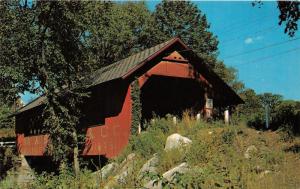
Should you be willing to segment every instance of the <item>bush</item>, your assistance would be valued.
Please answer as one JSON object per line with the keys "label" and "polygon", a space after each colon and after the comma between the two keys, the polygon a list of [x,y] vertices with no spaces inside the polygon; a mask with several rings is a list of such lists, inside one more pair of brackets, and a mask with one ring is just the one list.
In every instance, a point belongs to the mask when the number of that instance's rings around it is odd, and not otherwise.
{"label": "bush", "polygon": [[165,136],[161,131],[157,130],[151,130],[143,132],[138,136],[134,137],[131,138],[133,139],[130,141],[130,145],[131,151],[135,151],[134,152],[139,154],[143,157],[149,157],[155,153],[162,151],[164,149],[165,141],[166,140]]}
{"label": "bush", "polygon": [[193,141],[193,143],[188,147],[188,151],[185,158],[187,162],[191,165],[196,165],[200,163],[207,163],[208,159],[209,159],[208,156],[209,146],[203,142],[199,140],[195,141]]}
{"label": "bush", "polygon": [[0,148],[0,179],[5,177],[8,170],[15,168],[17,164],[18,160],[18,158],[16,154],[16,150],[11,148]]}
{"label": "bush", "polygon": [[176,149],[169,150],[167,151],[163,151],[163,152],[159,154],[159,159],[160,159],[158,167],[160,168],[159,172],[163,173],[163,172],[167,171],[181,163],[182,163],[185,157],[185,150],[183,149],[178,148]]}
{"label": "bush", "polygon": [[259,113],[256,113],[250,116],[248,119],[247,125],[252,128],[259,129],[264,129],[265,127],[265,115],[261,112],[257,112]]}
{"label": "bush", "polygon": [[223,143],[230,145],[233,144],[235,137],[235,133],[233,129],[227,129],[223,131],[222,130],[221,138]]}

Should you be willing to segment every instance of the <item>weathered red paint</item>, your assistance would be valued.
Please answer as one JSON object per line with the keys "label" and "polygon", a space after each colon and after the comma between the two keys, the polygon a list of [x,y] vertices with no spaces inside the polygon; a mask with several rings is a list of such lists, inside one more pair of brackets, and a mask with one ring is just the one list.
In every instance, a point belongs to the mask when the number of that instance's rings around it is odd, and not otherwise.
{"label": "weathered red paint", "polygon": [[40,135],[30,136],[26,136],[23,134],[17,134],[17,144],[18,152],[26,156],[42,156],[45,152],[48,142],[48,135]]}
{"label": "weathered red paint", "polygon": [[98,126],[94,126],[87,129],[87,135],[86,144],[82,155],[104,155],[109,158],[113,157],[119,154],[123,148],[127,145],[130,133],[131,123],[131,111],[132,107],[130,91],[130,84],[128,88],[121,112],[117,116],[109,117],[105,118],[105,122],[104,125]]}
{"label": "weathered red paint", "polygon": [[205,83],[205,84],[209,85],[209,82],[200,74],[195,73],[194,69],[190,64],[184,63],[177,63],[165,61],[161,61],[161,62],[148,71],[143,75],[139,78],[139,85],[142,86],[143,86],[146,81],[153,75],[164,76],[182,78],[195,79]]}

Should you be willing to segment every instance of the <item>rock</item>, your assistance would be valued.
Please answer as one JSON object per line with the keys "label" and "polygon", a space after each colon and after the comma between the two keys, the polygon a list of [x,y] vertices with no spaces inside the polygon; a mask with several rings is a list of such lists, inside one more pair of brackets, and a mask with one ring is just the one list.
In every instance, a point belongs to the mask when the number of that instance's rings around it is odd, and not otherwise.
{"label": "rock", "polygon": [[163,188],[162,185],[162,181],[152,180],[153,181],[149,181],[145,186],[144,184],[144,188],[149,189],[162,189]]}
{"label": "rock", "polygon": [[254,145],[250,145],[252,146],[249,146],[246,150],[244,154],[244,157],[247,159],[251,158],[251,154],[252,155],[258,151],[256,147]]}
{"label": "rock", "polygon": [[136,154],[132,153],[128,155],[126,159],[122,162],[120,172],[117,176],[116,174],[115,180],[116,178],[117,182],[121,184],[122,183],[126,183],[126,178],[132,170],[133,169],[133,165],[132,161],[134,160],[135,156],[135,155]]}
{"label": "rock", "polygon": [[108,164],[104,166],[101,170],[95,172],[94,174],[101,175],[101,178],[104,179],[108,178],[108,176],[109,176],[116,171],[119,166],[118,164],[113,162],[113,163]]}
{"label": "rock", "polygon": [[144,176],[142,175],[148,172],[151,173],[157,173],[157,169],[156,166],[157,166],[159,162],[158,155],[156,154],[155,153],[151,159],[150,159],[144,164],[139,172],[139,178],[141,178]]}
{"label": "rock", "polygon": [[260,173],[260,178],[262,178],[266,175],[270,174],[272,172],[270,170],[266,170]]}
{"label": "rock", "polygon": [[[188,171],[189,169],[189,167],[187,163],[183,163],[179,165],[164,173],[162,176],[164,178],[170,182],[171,182],[176,174],[176,173],[180,173],[182,174]],[[150,180],[146,185],[145,183],[144,188],[151,189],[162,189],[162,181],[160,180]]]}
{"label": "rock", "polygon": [[105,186],[104,188],[106,189],[110,189],[114,187],[112,186],[117,183],[120,184],[126,184],[126,179],[127,177],[133,170],[134,163],[132,162],[134,159],[136,155],[134,153],[130,153],[123,161],[120,165],[119,168],[118,174],[116,175],[111,179],[108,182]]}
{"label": "rock", "polygon": [[263,172],[263,170],[258,164],[254,169],[254,172],[255,170],[256,174],[260,174],[259,173]]}
{"label": "rock", "polygon": [[189,138],[185,137],[182,136],[176,133],[171,135],[167,138],[165,146],[165,148],[166,151],[169,150],[183,146],[187,145],[188,144],[192,143],[192,142]]}
{"label": "rock", "polygon": [[179,165],[168,171],[163,174],[163,177],[169,181],[171,181],[174,177],[176,172],[177,173],[183,173],[187,172],[189,168],[187,163],[183,163]]}

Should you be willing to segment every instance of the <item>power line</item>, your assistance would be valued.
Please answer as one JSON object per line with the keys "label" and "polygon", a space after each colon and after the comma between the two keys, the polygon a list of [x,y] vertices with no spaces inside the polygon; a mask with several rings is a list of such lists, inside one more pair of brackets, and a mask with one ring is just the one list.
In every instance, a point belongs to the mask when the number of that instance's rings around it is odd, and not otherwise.
{"label": "power line", "polygon": [[300,39],[300,38],[294,38],[296,39],[291,39],[289,40],[276,43],[273,43],[269,45],[262,47],[250,50],[250,51],[243,52],[232,55],[227,56],[222,59],[228,59],[239,56],[246,54],[247,54],[258,51],[269,48],[277,46],[291,42],[295,41]]}
{"label": "power line", "polygon": [[[237,27],[230,27],[230,29],[229,30],[221,31],[219,34],[219,35],[222,34],[230,32],[233,32],[231,31],[238,29],[236,28],[241,28],[245,29],[246,27],[244,26],[247,26],[255,24],[262,21],[262,18],[260,17],[258,18],[253,20],[249,22],[247,22],[243,21],[240,25],[237,25]],[[270,20],[273,16],[274,15],[269,15],[265,17],[263,21]]]}
{"label": "power line", "polygon": [[275,57],[285,54],[300,50],[300,47],[298,47],[296,48],[290,49],[286,51],[282,51],[282,52],[270,55],[263,57],[261,57],[257,59],[251,61],[238,64],[233,65],[231,66],[236,66],[248,64],[253,63],[251,64],[259,62],[263,60],[269,59]]}
{"label": "power line", "polygon": [[248,36],[252,36],[257,34],[265,32],[263,33],[265,33],[269,31],[274,31],[271,29],[275,28],[278,29],[280,28],[276,26],[273,26],[257,31],[256,32],[243,35],[238,36],[227,40],[224,40],[222,43],[222,45],[226,44],[239,39],[244,38]]}

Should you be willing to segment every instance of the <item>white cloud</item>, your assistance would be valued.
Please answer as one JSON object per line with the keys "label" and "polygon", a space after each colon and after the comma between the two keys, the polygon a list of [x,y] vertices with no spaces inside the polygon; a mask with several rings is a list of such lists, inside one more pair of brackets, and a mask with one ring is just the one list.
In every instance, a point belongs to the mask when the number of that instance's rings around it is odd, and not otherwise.
{"label": "white cloud", "polygon": [[254,39],[257,40],[262,40],[263,38],[263,36],[258,36]]}
{"label": "white cloud", "polygon": [[244,43],[248,45],[248,44],[255,43],[253,42],[261,40],[264,38],[261,36],[257,36],[255,37],[249,37],[244,40]]}
{"label": "white cloud", "polygon": [[244,44],[249,44],[253,43],[254,39],[253,41],[253,38],[249,37],[247,38],[246,38],[244,42],[246,43]]}

